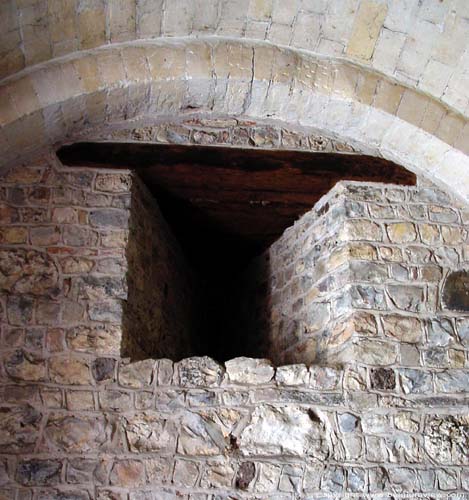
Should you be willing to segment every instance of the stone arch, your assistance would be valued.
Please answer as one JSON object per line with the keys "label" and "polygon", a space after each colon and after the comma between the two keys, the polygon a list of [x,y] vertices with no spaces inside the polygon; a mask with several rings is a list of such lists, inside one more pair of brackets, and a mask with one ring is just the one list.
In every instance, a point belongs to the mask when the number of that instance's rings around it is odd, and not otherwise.
{"label": "stone arch", "polygon": [[316,2],[294,0],[288,3],[269,0],[130,0],[90,2],[60,1],[39,3],[5,0],[1,6],[0,17],[3,22],[0,37],[1,52],[0,75],[3,77],[57,57],[122,42],[182,37],[232,37],[239,40],[268,41],[273,44],[306,51],[327,57],[340,57],[408,83],[431,94],[464,113],[467,111],[468,100],[465,90],[467,86],[467,62],[466,48],[468,7],[464,0],[449,2],[404,2],[357,0]]}
{"label": "stone arch", "polygon": [[344,61],[319,59],[294,51],[280,49],[269,45],[234,42],[188,41],[116,46],[48,64],[3,85],[2,127],[0,138],[4,148],[3,164],[11,163],[39,149],[72,141],[77,134],[92,128],[112,127],[114,123],[146,116],[155,119],[193,113],[240,117],[252,120],[272,120],[318,130],[328,135],[356,144],[358,148],[397,162],[412,171],[448,187],[463,199],[468,197],[469,183],[460,181],[467,178],[469,170],[461,141],[462,118],[429,97]]}

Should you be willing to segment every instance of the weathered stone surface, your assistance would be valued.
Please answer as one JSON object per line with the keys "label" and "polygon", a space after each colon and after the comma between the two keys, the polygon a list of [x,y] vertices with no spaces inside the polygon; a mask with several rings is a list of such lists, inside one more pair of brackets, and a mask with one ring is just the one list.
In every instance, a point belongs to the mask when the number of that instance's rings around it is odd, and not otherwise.
{"label": "weathered stone surface", "polygon": [[402,389],[405,394],[411,394],[416,393],[420,394],[425,393],[431,393],[433,388],[432,378],[431,373],[420,370],[408,369],[403,369],[399,371],[401,382]]}
{"label": "weathered stone surface", "polygon": [[447,346],[451,344],[456,342],[456,337],[453,326],[451,321],[445,318],[435,320],[431,320],[428,324],[427,330],[428,332],[428,340],[431,345],[442,346]]}
{"label": "weathered stone surface", "polygon": [[129,214],[125,211],[116,209],[101,209],[90,212],[89,216],[90,224],[94,227],[112,228],[119,229],[126,229],[128,225]]}
{"label": "weathered stone surface", "polygon": [[435,415],[427,418],[424,430],[424,447],[426,451],[432,459],[441,464],[448,464],[465,465],[469,464],[469,456],[467,453],[467,445],[469,438],[469,417],[466,415],[447,415],[441,416]]}
{"label": "weathered stone surface", "polygon": [[442,300],[443,304],[446,309],[464,312],[469,312],[469,271],[465,270],[461,270],[449,274],[444,284]]}
{"label": "weathered stone surface", "polygon": [[389,390],[392,391],[396,389],[396,379],[394,370],[390,369],[382,368],[370,369],[370,374],[371,388],[373,389],[385,391]]}
{"label": "weathered stone surface", "polygon": [[131,186],[131,176],[126,173],[120,173],[118,174],[97,174],[95,181],[95,186],[98,191],[101,191],[115,193],[128,192]]}
{"label": "weathered stone surface", "polygon": [[275,379],[278,384],[287,386],[306,385],[309,383],[309,373],[307,367],[303,364],[297,364],[293,365],[290,365],[278,367],[275,374]]}
{"label": "weathered stone surface", "polygon": [[182,360],[174,366],[179,376],[179,384],[184,387],[207,386],[205,387],[218,386],[223,375],[223,368],[217,363],[209,357],[193,357]]}
{"label": "weathered stone surface", "polygon": [[347,433],[353,432],[358,429],[360,420],[357,416],[350,413],[343,413],[338,416],[339,427],[342,432]]}
{"label": "weathered stone surface", "polygon": [[121,335],[121,327],[117,325],[108,325],[96,326],[82,326],[74,328],[67,332],[67,345],[73,350],[102,354],[107,354],[118,353],[120,349]]}
{"label": "weathered stone surface", "polygon": [[69,357],[56,357],[49,360],[49,371],[51,380],[57,383],[76,385],[84,385],[91,384],[91,374],[86,360]]}
{"label": "weathered stone surface", "polygon": [[312,411],[296,406],[275,407],[268,405],[260,405],[254,409],[249,423],[240,435],[239,444],[241,453],[246,456],[253,455],[278,454],[302,456],[306,455],[319,459],[325,458],[329,451],[324,436],[324,425],[320,418]]}
{"label": "weathered stone surface", "polygon": [[236,482],[235,484],[237,489],[243,490],[247,490],[250,484],[254,478],[256,470],[254,462],[242,462],[239,467],[236,477]]}
{"label": "weathered stone surface", "polygon": [[177,460],[174,467],[173,477],[173,481],[176,485],[184,487],[194,487],[199,475],[200,471],[200,465],[196,462],[188,460]]}
{"label": "weathered stone surface", "polygon": [[38,358],[21,350],[17,350],[5,360],[5,369],[9,376],[15,379],[26,381],[36,382],[46,380],[47,376],[46,364],[44,359]]}
{"label": "weathered stone surface", "polygon": [[385,335],[392,337],[402,342],[417,343],[422,340],[423,332],[421,323],[419,319],[414,317],[400,315],[394,314],[382,316],[383,327]]}
{"label": "weathered stone surface", "polygon": [[101,382],[111,380],[114,378],[114,373],[116,362],[116,360],[112,358],[96,358],[93,362],[91,366],[92,373],[94,378],[96,382]]}
{"label": "weathered stone surface", "polygon": [[145,483],[145,471],[143,463],[141,461],[132,459],[127,459],[123,460],[118,460],[115,462],[111,472],[110,479],[111,484],[119,486],[133,488],[141,486]]}
{"label": "weathered stone surface", "polygon": [[155,413],[147,412],[142,412],[126,419],[125,431],[131,452],[140,452],[140,453],[161,451],[166,452],[174,452],[176,445],[176,430],[174,424]]}
{"label": "weathered stone surface", "polygon": [[397,309],[412,312],[419,312],[425,309],[424,292],[423,288],[416,286],[387,285],[387,291],[392,302]]}
{"label": "weathered stone surface", "polygon": [[95,417],[89,416],[82,416],[78,417],[70,416],[63,416],[59,414],[53,414],[48,420],[44,433],[48,448],[52,451],[71,453],[85,453],[100,450],[103,444],[107,443],[110,437],[111,430],[102,416]]}
{"label": "weathered stone surface", "polygon": [[449,393],[463,393],[467,392],[469,385],[469,372],[466,370],[446,370],[448,371],[440,372],[435,374],[435,386],[437,390],[442,392]]}
{"label": "weathered stone surface", "polygon": [[32,452],[39,437],[40,426],[42,418],[42,414],[31,405],[27,404],[22,406],[10,407],[0,407],[0,445],[2,450],[7,453],[16,453],[20,452],[25,453]]}
{"label": "weathered stone surface", "polygon": [[[373,365],[390,365],[396,362],[397,356],[397,345],[387,342],[364,339],[357,343],[354,347],[353,354],[356,359],[360,359],[362,363]],[[348,357],[347,361],[351,361]]]}
{"label": "weathered stone surface", "polygon": [[230,360],[225,363],[227,380],[232,383],[243,384],[258,384],[267,383],[271,381],[274,375],[274,369],[270,361],[266,359],[257,359],[242,357]]}
{"label": "weathered stone surface", "polygon": [[22,461],[19,465],[16,472],[16,479],[20,484],[28,486],[49,485],[60,483],[62,465],[59,460],[47,460],[31,459],[33,460]]}
{"label": "weathered stone surface", "polygon": [[51,256],[44,252],[40,252],[32,250],[15,249],[13,250],[0,250],[0,289],[9,293],[13,293],[39,295],[55,295],[59,292],[58,270],[56,265]]}
{"label": "weathered stone surface", "polygon": [[152,384],[154,378],[155,360],[146,360],[127,363],[121,363],[119,367],[119,383],[124,387],[129,387],[138,389],[148,387]]}
{"label": "weathered stone surface", "polygon": [[[219,420],[216,416],[209,413],[203,414],[204,413],[185,412],[181,421],[181,434],[179,438],[177,451],[182,454],[207,456],[212,455],[217,455],[230,446],[229,440]],[[235,413],[229,417],[236,417]]]}
{"label": "weathered stone surface", "polygon": [[389,238],[392,243],[397,243],[399,244],[412,242],[416,240],[417,236],[416,230],[413,224],[409,223],[396,223],[387,225],[387,231]]}

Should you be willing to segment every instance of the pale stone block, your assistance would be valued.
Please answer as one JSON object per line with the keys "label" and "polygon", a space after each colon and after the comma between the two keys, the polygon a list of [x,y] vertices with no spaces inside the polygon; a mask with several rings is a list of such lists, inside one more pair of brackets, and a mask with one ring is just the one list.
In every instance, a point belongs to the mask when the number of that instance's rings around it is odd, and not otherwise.
{"label": "pale stone block", "polygon": [[273,23],[277,23],[285,25],[290,25],[290,33],[291,31],[291,26],[294,20],[299,4],[299,0],[291,0],[287,2],[283,0],[273,0],[272,7],[272,11],[271,15]]}
{"label": "pale stone block", "polygon": [[431,0],[422,0],[420,3],[419,8],[417,13],[419,18],[423,19],[429,22],[434,24],[438,24],[444,22],[448,8],[448,4],[440,2],[435,2]]}
{"label": "pale stone block", "polygon": [[455,143],[459,137],[464,126],[466,121],[462,116],[455,113],[449,111],[442,119],[437,130],[436,130],[435,134],[437,137],[451,145]]}
{"label": "pale stone block", "polygon": [[339,57],[343,55],[345,51],[345,45],[343,42],[335,41],[330,40],[325,38],[321,38],[318,47],[317,52],[323,55],[326,55],[334,57]]}
{"label": "pale stone block", "polygon": [[340,42],[346,45],[352,35],[354,24],[350,21],[354,18],[357,8],[357,2],[354,0],[341,0],[338,2],[326,2],[326,7],[323,0],[319,3],[314,0],[308,0],[312,6],[317,5],[317,8],[313,7],[311,9],[319,14],[324,13],[322,24],[322,33],[324,38],[334,41]]}
{"label": "pale stone block", "polygon": [[460,150],[466,154],[469,155],[469,123],[466,123],[463,128],[458,138],[455,142],[454,147]]}
{"label": "pale stone block", "polygon": [[266,359],[258,359],[243,357],[239,357],[225,362],[227,382],[238,384],[261,384],[270,382],[274,375],[274,369],[270,361]]}
{"label": "pale stone block", "polygon": [[10,122],[12,122],[20,116],[20,112],[18,111],[12,98],[9,92],[11,86],[5,85],[0,88],[0,122],[1,126],[4,126]]}
{"label": "pale stone block", "polygon": [[48,138],[50,143],[59,142],[61,139],[67,132],[63,118],[60,105],[61,104],[57,103],[43,108],[42,113],[44,117],[44,130]]}
{"label": "pale stone block", "polygon": [[404,45],[407,36],[403,33],[391,31],[383,27],[379,36],[373,55],[373,66],[382,71],[392,74],[396,68],[400,53]]}
{"label": "pale stone block", "polygon": [[273,0],[250,0],[248,12],[248,17],[256,20],[263,21],[267,21],[271,17],[273,8]]}
{"label": "pale stone block", "polygon": [[379,34],[384,22],[387,12],[387,4],[370,0],[363,0],[360,5],[353,24],[353,31],[348,44],[346,52],[350,56],[365,60],[371,59]]}
{"label": "pale stone block", "polygon": [[187,35],[191,32],[192,20],[194,13],[194,6],[192,0],[180,0],[176,1],[165,2],[164,16],[162,23],[162,34],[168,36],[180,36]]}
{"label": "pale stone block", "polygon": [[430,100],[427,105],[423,118],[420,124],[421,128],[431,134],[435,133],[439,126],[441,121],[445,115],[446,111],[443,105],[436,101]]}
{"label": "pale stone block", "polygon": [[[2,93],[0,94],[3,98],[1,103],[5,103],[5,110],[6,114],[12,113],[8,109],[12,99],[19,115],[20,116],[36,111],[40,106],[38,98],[36,94],[30,77],[26,76],[9,85],[4,87]],[[11,99],[8,99],[8,94],[10,95]]]}
{"label": "pale stone block", "polygon": [[217,26],[218,10],[218,0],[193,0],[194,8],[194,16],[192,22],[192,33],[213,33]]}
{"label": "pale stone block", "polygon": [[203,78],[210,79],[212,76],[212,70],[211,47],[207,45],[198,44],[196,45],[191,45],[186,48],[186,75],[188,79],[194,78],[199,79]]}
{"label": "pale stone block", "polygon": [[444,93],[443,98],[444,102],[457,109],[462,109],[467,110],[465,114],[469,114],[469,99],[467,94],[467,90],[469,87],[469,74],[457,71],[452,74]]}
{"label": "pale stone block", "polygon": [[108,18],[110,34],[110,42],[120,42],[133,39],[135,38],[136,30],[136,7],[135,0],[113,0],[109,5],[109,11]]}
{"label": "pale stone block", "polygon": [[84,91],[88,93],[96,91],[102,84],[101,76],[99,75],[97,57],[89,55],[75,60],[73,63],[80,79],[81,79]]}
{"label": "pale stone block", "polygon": [[301,89],[303,88],[308,89],[313,89],[315,83],[317,70],[322,68],[314,61],[306,58],[301,58],[298,63],[295,76],[295,80],[294,84]]}
{"label": "pale stone block", "polygon": [[392,83],[385,80],[381,80],[378,85],[373,103],[374,106],[379,108],[391,114],[395,114],[398,108],[403,94],[405,89],[404,87],[398,84]]}
{"label": "pale stone block", "polygon": [[84,89],[83,88],[82,81],[77,72],[75,65],[71,62],[67,62],[61,65],[61,70],[63,81],[66,82],[68,89],[67,98],[74,97],[82,94]]}
{"label": "pale stone block", "polygon": [[263,104],[262,109],[261,116],[266,117],[275,117],[281,119],[284,117],[284,111],[288,105],[288,101],[290,93],[290,86],[286,84],[272,84],[269,88],[266,98]]}
{"label": "pale stone block", "polygon": [[433,170],[443,156],[451,148],[448,144],[430,135],[425,131],[417,129],[414,134],[414,143],[411,149],[412,161],[416,168],[417,168],[422,172]]}
{"label": "pale stone block", "polygon": [[300,114],[299,119],[300,124],[306,126],[311,126],[321,128],[325,125],[326,116],[330,97],[319,94],[313,94],[309,96],[306,106],[302,110],[298,110]]}
{"label": "pale stone block", "polygon": [[373,101],[380,78],[376,75],[369,72],[363,71],[359,73],[357,79],[356,96],[358,101],[366,105],[371,105]]}
{"label": "pale stone block", "polygon": [[44,107],[65,100],[68,96],[68,87],[61,70],[60,66],[53,66],[31,74],[32,81],[40,103]]}
{"label": "pale stone block", "polygon": [[82,50],[99,46],[106,42],[106,21],[104,9],[95,8],[97,9],[86,9],[78,12],[78,29]]}
{"label": "pale stone block", "polygon": [[336,70],[334,71],[335,77],[333,85],[333,95],[346,99],[351,99],[355,98],[356,93],[356,89],[358,81],[359,69],[355,67],[343,64],[336,67]]}
{"label": "pale stone block", "polygon": [[40,110],[33,113],[14,122],[5,128],[5,134],[11,149],[17,152],[24,152],[38,149],[48,143],[44,130],[44,118]]}
{"label": "pale stone block", "polygon": [[221,17],[217,31],[220,36],[241,36],[243,32],[246,22],[246,15],[249,5],[250,0],[237,0],[235,3],[231,0],[222,0],[221,13]]}
{"label": "pale stone block", "polygon": [[384,112],[370,108],[364,119],[361,129],[356,132],[360,135],[354,136],[368,147],[379,148],[382,143],[384,135],[385,135],[394,122],[395,117]]}
{"label": "pale stone block", "polygon": [[268,31],[267,35],[267,39],[273,43],[283,45],[288,45],[291,37],[291,26],[282,24],[272,23]]}
{"label": "pale stone block", "polygon": [[288,84],[291,82],[295,75],[297,64],[295,56],[291,51],[278,50],[275,53],[274,61],[272,69],[272,79],[273,83],[281,83]]}
{"label": "pale stone block", "polygon": [[146,55],[146,49],[143,47],[126,47],[122,49],[121,54],[125,70],[127,80],[139,82],[149,81],[151,77],[150,71]]}
{"label": "pale stone block", "polygon": [[326,61],[318,62],[315,74],[314,84],[314,88],[316,92],[327,95],[330,95],[332,91],[335,77],[335,74],[337,70],[335,64]]}
{"label": "pale stone block", "polygon": [[86,115],[89,122],[94,125],[102,123],[104,121],[106,114],[106,90],[100,90],[86,96]]}
{"label": "pale stone block", "polygon": [[54,43],[62,42],[65,40],[70,40],[76,38],[77,34],[76,25],[76,5],[74,0],[57,0],[53,2],[48,2],[48,10],[50,31],[51,41]]}
{"label": "pale stone block", "polygon": [[177,45],[172,46],[163,46],[152,49],[148,49],[147,57],[153,79],[158,80],[169,80],[182,77],[185,73],[185,50],[183,46]]}
{"label": "pale stone block", "polygon": [[404,92],[397,111],[397,116],[402,119],[418,127],[422,120],[429,101],[428,97],[411,89],[406,89]]}
{"label": "pale stone block", "polygon": [[24,55],[26,65],[36,64],[52,57],[52,47],[50,37],[49,27],[46,4],[38,2],[20,9],[19,16],[20,21]]}
{"label": "pale stone block", "polygon": [[321,33],[321,26],[319,17],[317,15],[305,12],[300,12],[297,17],[293,33],[291,44],[293,46],[311,50],[314,50],[318,45]]}
{"label": "pale stone block", "polygon": [[276,49],[270,46],[261,45],[254,49],[254,80],[259,81],[270,81],[272,77],[272,71]]}
{"label": "pale stone block", "polygon": [[267,35],[270,25],[270,23],[266,21],[255,21],[248,19],[246,23],[245,32],[245,37],[251,39],[258,39],[262,40],[266,39]]}
{"label": "pale stone block", "polygon": [[412,25],[405,44],[400,56],[396,70],[401,73],[414,80],[419,79],[424,70],[430,55],[431,50],[435,39],[439,38],[439,31],[438,27],[425,21],[417,20]]}
{"label": "pale stone block", "polygon": [[415,127],[403,121],[398,119],[393,124],[383,138],[383,141],[381,147],[394,155],[402,161],[407,163],[409,159],[409,152],[412,151],[415,131],[416,131]]}
{"label": "pale stone block", "polygon": [[432,49],[431,57],[442,63],[453,67],[461,63],[461,57],[467,48],[467,21],[463,19],[458,15],[460,13],[452,11],[445,18],[441,35],[439,36],[438,43],[435,43]]}
{"label": "pale stone block", "polygon": [[107,87],[123,84],[126,79],[125,71],[121,55],[119,53],[108,51],[98,52],[97,57],[98,69],[102,79],[102,83]]}
{"label": "pale stone block", "polygon": [[3,52],[0,58],[0,75],[7,76],[23,69],[25,65],[25,61],[24,54],[20,47],[20,34],[19,30],[16,32],[10,33],[0,39],[0,46],[6,46],[7,42],[6,43],[5,38],[14,39],[17,46],[14,47],[7,52]]}
{"label": "pale stone block", "polygon": [[163,14],[163,6],[164,0],[136,0],[136,32],[138,38],[154,38],[159,36],[161,31],[161,26]]}
{"label": "pale stone block", "polygon": [[252,48],[244,45],[237,45],[229,43],[223,43],[216,46],[214,52],[214,66],[217,77],[222,78],[229,78],[251,80],[252,76],[252,71],[254,52]]}
{"label": "pale stone block", "polygon": [[61,109],[66,130],[70,133],[77,133],[81,131],[85,125],[85,120],[84,111],[86,108],[86,97],[83,95],[73,98],[69,99],[61,104]]}
{"label": "pale stone block", "polygon": [[438,97],[442,95],[447,85],[452,69],[447,64],[443,64],[435,60],[430,60],[427,65],[419,81],[418,87]]}

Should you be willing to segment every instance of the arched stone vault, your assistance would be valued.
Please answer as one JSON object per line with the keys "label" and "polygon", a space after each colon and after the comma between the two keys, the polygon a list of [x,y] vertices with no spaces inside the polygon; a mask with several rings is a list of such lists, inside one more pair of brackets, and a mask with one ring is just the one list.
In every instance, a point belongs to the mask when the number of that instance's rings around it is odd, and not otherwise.
{"label": "arched stone vault", "polygon": [[246,118],[252,120],[272,120],[315,130],[356,144],[358,148],[397,162],[411,170],[449,188],[463,199],[469,198],[469,171],[465,133],[468,128],[465,119],[428,96],[362,67],[340,60],[318,58],[299,51],[280,49],[270,45],[229,40],[187,40],[133,44],[120,44],[89,52],[84,52],[39,66],[6,82],[0,90],[2,102],[0,139],[3,151],[2,164],[7,165],[41,149],[71,141],[75,135],[89,128],[113,127],[113,123],[147,116],[154,120],[164,117],[169,120],[182,114],[194,113]]}
{"label": "arched stone vault", "polygon": [[228,37],[259,42],[266,40],[275,45],[281,45],[327,57],[337,57],[352,61],[425,91],[467,115],[469,101],[467,93],[469,62],[467,48],[469,8],[465,0],[442,1],[394,0],[240,0],[102,0],[98,2],[77,0],[32,0],[27,1],[5,0],[0,7],[0,77],[14,74],[23,69],[67,54],[122,42],[179,37]]}

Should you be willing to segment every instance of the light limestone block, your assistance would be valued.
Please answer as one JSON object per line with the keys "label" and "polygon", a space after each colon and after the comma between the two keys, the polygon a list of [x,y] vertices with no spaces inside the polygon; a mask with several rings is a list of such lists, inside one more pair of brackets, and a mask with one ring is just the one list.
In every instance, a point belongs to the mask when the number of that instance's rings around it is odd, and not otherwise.
{"label": "light limestone block", "polygon": [[365,60],[371,59],[379,34],[384,22],[387,12],[387,7],[386,3],[377,2],[372,0],[363,0],[360,5],[353,24],[353,30],[347,48],[347,54],[353,57]]}

